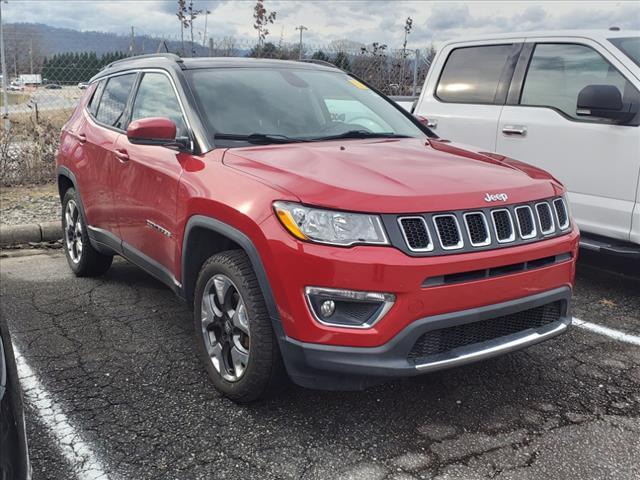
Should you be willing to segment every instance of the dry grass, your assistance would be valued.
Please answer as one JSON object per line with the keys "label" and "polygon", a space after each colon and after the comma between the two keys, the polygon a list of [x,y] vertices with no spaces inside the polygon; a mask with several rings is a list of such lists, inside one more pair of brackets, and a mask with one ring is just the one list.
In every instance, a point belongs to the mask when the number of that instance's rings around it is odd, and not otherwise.
{"label": "dry grass", "polygon": [[54,178],[55,156],[57,152],[61,128],[70,116],[70,110],[58,110],[35,113],[14,114],[10,115],[11,127],[8,133],[0,128],[0,184],[5,186],[16,185],[31,185],[51,182]]}

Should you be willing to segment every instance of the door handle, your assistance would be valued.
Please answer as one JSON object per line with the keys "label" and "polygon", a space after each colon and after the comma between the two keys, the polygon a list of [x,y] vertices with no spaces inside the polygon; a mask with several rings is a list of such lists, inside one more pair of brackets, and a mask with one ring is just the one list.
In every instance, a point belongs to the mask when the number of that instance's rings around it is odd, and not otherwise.
{"label": "door handle", "polygon": [[506,125],[502,128],[502,132],[506,135],[516,135],[525,136],[527,132],[527,130],[526,126],[520,125]]}
{"label": "door handle", "polygon": [[126,150],[122,149],[116,149],[114,152],[116,157],[121,163],[125,163],[129,160],[129,156]]}
{"label": "door handle", "polygon": [[434,129],[436,129],[438,124],[437,120],[427,120],[426,126],[429,128]]}
{"label": "door handle", "polygon": [[71,136],[75,138],[80,143],[85,143],[87,139],[85,134],[81,133],[70,132]]}

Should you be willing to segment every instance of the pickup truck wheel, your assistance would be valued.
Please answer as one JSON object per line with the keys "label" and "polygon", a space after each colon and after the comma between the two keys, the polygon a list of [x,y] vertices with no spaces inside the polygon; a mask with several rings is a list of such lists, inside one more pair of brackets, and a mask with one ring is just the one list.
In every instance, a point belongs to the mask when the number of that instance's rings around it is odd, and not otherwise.
{"label": "pickup truck wheel", "polygon": [[214,255],[207,260],[199,273],[194,297],[194,326],[199,354],[212,381],[217,389],[231,399],[242,403],[246,403],[270,396],[278,391],[286,378],[278,346],[260,287],[249,260],[244,251],[234,250]]}
{"label": "pickup truck wheel", "polygon": [[67,261],[72,271],[79,277],[88,276],[97,276],[106,272],[112,264],[113,256],[104,255],[100,253],[92,247],[87,232],[86,223],[78,206],[77,194],[74,188],[69,188],[65,193],[63,200],[62,220],[63,240]]}

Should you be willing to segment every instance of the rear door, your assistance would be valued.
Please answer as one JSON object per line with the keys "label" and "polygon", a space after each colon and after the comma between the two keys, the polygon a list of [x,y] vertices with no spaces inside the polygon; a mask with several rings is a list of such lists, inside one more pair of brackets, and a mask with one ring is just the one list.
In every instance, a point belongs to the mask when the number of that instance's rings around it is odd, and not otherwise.
{"label": "rear door", "polygon": [[587,39],[558,39],[549,38],[526,43],[507,101],[500,118],[496,151],[547,170],[562,182],[568,188],[573,214],[582,230],[624,240],[629,240],[632,215],[636,199],[640,166],[640,129],[637,118],[625,125],[616,124],[610,120],[577,116],[576,111],[578,93],[587,85],[613,85],[620,90],[624,102],[640,102],[640,94],[633,76],[598,43]]}
{"label": "rear door", "polygon": [[[176,214],[178,185],[185,164],[191,154],[160,146],[136,145],[129,142],[125,134],[118,139],[117,150],[120,159],[115,172],[114,203],[125,254],[133,260],[140,259],[146,268],[162,268],[155,273],[161,276],[173,271],[177,248],[176,225]],[[177,137],[189,137],[190,133],[176,90],[169,74],[162,71],[143,72],[131,108],[131,121],[144,118],[163,117],[173,120],[177,125]]]}
{"label": "rear door", "polygon": [[523,39],[496,40],[490,44],[476,42],[451,44],[443,48],[434,61],[414,113],[426,117],[431,128],[441,137],[494,152],[498,122]]}
{"label": "rear door", "polygon": [[114,155],[117,140],[123,133],[123,117],[129,96],[136,77],[136,73],[128,73],[101,80],[87,111],[86,121],[77,133],[82,139],[86,153],[86,161],[78,163],[78,167],[84,180],[81,186],[81,193],[88,223],[91,228],[110,233],[116,237],[119,233],[114,209],[113,178],[117,162]]}

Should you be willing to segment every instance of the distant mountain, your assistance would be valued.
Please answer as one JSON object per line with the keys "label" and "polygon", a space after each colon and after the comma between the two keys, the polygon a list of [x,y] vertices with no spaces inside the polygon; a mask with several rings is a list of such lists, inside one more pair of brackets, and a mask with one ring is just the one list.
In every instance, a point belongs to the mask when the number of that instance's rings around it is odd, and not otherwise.
{"label": "distant mountain", "polygon": [[[22,23],[12,23],[3,25],[8,51],[6,57],[10,58],[10,52],[12,48],[20,53],[28,51],[31,44],[39,56],[48,57],[58,53],[68,53],[95,52],[99,55],[112,52],[128,52],[130,45],[130,37],[113,33],[92,31],[79,31],[71,29],[54,27],[44,24]],[[162,38],[143,35],[135,35],[134,40],[134,54],[155,53],[161,45],[161,51],[166,52]],[[181,48],[180,41],[166,40],[166,46],[170,52],[179,52]],[[194,44],[195,55],[205,55],[208,49],[199,44]],[[185,41],[185,50],[190,51],[190,42]]]}

